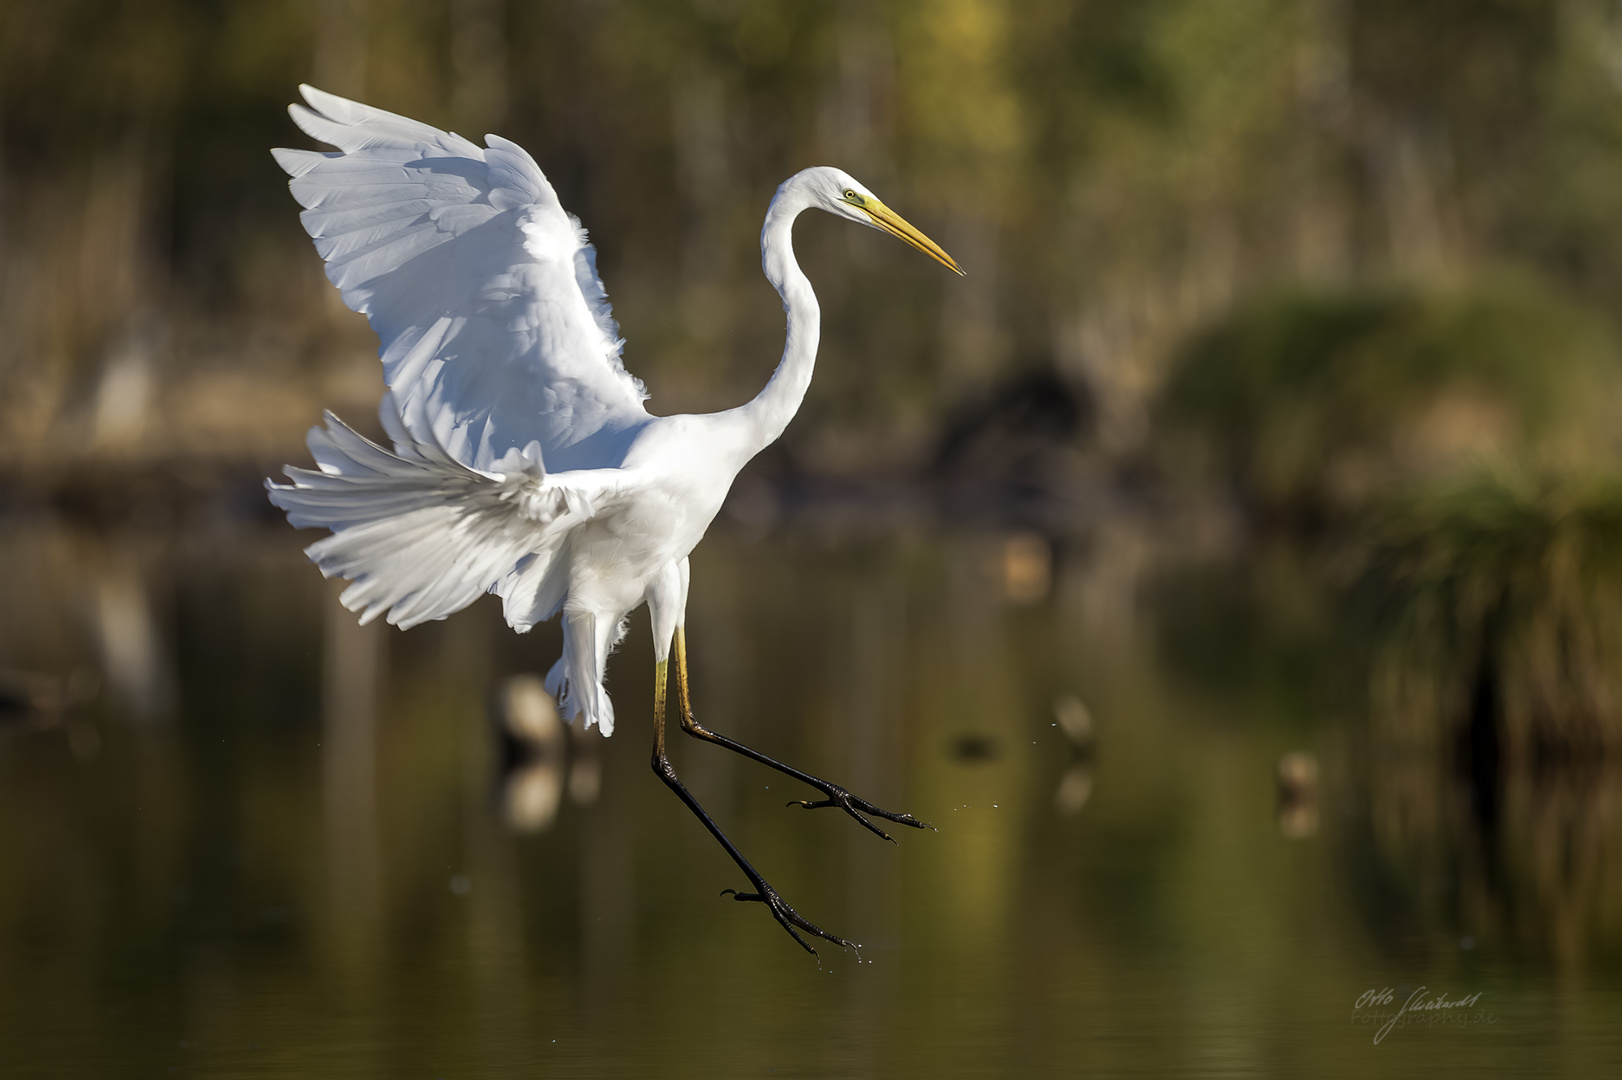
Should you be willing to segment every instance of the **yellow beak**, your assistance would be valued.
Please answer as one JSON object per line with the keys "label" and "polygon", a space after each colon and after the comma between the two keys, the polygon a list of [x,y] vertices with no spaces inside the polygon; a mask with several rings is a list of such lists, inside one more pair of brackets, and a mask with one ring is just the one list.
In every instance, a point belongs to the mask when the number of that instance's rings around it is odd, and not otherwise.
{"label": "yellow beak", "polygon": [[869,215],[876,227],[888,232],[928,255],[960,276],[967,276],[952,257],[920,231],[877,199],[868,197],[857,207]]}

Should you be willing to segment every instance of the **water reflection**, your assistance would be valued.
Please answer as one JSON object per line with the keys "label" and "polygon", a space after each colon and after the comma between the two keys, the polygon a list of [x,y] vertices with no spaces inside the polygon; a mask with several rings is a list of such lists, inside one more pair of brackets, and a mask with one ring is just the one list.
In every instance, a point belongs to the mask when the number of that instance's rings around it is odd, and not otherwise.
{"label": "water reflection", "polygon": [[1054,699],[1053,710],[1056,725],[1069,743],[1071,750],[1071,760],[1054,794],[1054,805],[1060,813],[1068,815],[1079,813],[1086,805],[1091,796],[1093,784],[1093,758],[1095,750],[1095,730],[1091,712],[1075,693],[1064,693]]}
{"label": "water reflection", "polygon": [[577,725],[565,725],[540,676],[525,674],[503,679],[492,696],[490,710],[497,745],[496,780],[502,815],[510,829],[524,834],[546,831],[556,818],[565,790],[577,805],[589,806],[596,802],[602,784],[601,761],[596,747],[600,740]]}
{"label": "water reflection", "polygon": [[[499,1073],[916,1076],[1031,1073],[1365,1072],[1366,1031],[1345,1024],[1351,1002],[1372,985],[1441,983],[1486,993],[1509,1039],[1419,1030],[1379,1047],[1403,1068],[1438,1059],[1488,1075],[1525,1075],[1553,1039],[1574,1076],[1616,1053],[1618,789],[1610,773],[1507,775],[1490,829],[1453,765],[1382,753],[1348,724],[1302,728],[1296,703],[1240,686],[1198,686],[1165,659],[1151,631],[1168,613],[1108,577],[1130,567],[1143,583],[1171,558],[1147,525],[1053,539],[1046,598],[1009,596],[1003,534],[822,542],[806,532],[757,543],[718,529],[695,557],[706,584],[689,613],[696,701],[706,723],[938,825],[891,847],[833,817],[794,810],[781,777],[686,739],[673,748],[696,793],[807,915],[864,943],[862,954],[805,961],[759,913],[717,897],[735,872],[647,771],[645,731],[632,721],[651,694],[645,634],[633,632],[609,673],[626,724],[612,741],[563,729],[537,681],[558,647],[552,629],[516,637],[490,604],[408,633],[354,625],[299,556],[296,535],[244,531],[191,546],[89,538],[49,525],[8,528],[8,596],[34,632],[0,629],[0,667],[39,672],[109,671],[94,604],[102,574],[145,597],[156,669],[172,672],[171,724],[137,723],[124,689],[66,706],[61,723],[0,740],[0,971],[0,1044],[79,1075],[174,1068],[220,1075],[296,1071],[338,1076]],[[1561,1024],[1549,1023],[1550,980],[1561,970],[1582,976],[1560,985]],[[70,750],[74,723],[98,732],[99,754]],[[106,548],[151,551],[143,562],[84,556]]]}
{"label": "water reflection", "polygon": [[321,781],[328,903],[333,925],[354,928],[333,938],[331,958],[353,976],[375,963],[382,887],[376,781],[378,699],[386,673],[387,643],[382,625],[361,626],[336,600],[337,587],[328,584],[328,602],[323,606]]}
{"label": "water reflection", "polygon": [[150,572],[133,552],[113,546],[89,545],[79,553],[91,612],[90,621],[97,645],[103,677],[111,695],[138,721],[168,716],[173,708],[173,678],[165,644],[151,601]]}
{"label": "water reflection", "polygon": [[1612,963],[1622,954],[1622,873],[1617,865],[1622,846],[1622,778],[1613,764],[1585,763],[1509,770],[1491,796],[1497,806],[1490,816],[1482,814],[1483,799],[1475,778],[1451,763],[1395,755],[1369,768],[1366,813],[1379,884],[1402,899],[1379,917],[1396,911],[1447,938],[1491,942],[1526,955],[1547,957],[1563,968]]}
{"label": "water reflection", "polygon": [[1307,752],[1293,751],[1280,758],[1276,771],[1278,819],[1281,834],[1292,839],[1305,839],[1317,834],[1319,823],[1319,766],[1315,756]]}
{"label": "water reflection", "polygon": [[150,537],[131,537],[118,543],[105,536],[46,527],[0,529],[0,557],[7,567],[4,588],[8,618],[0,621],[0,673],[7,712],[37,726],[55,726],[63,717],[101,697],[108,710],[125,720],[148,721],[170,717],[175,706],[175,678],[165,622],[162,546]]}

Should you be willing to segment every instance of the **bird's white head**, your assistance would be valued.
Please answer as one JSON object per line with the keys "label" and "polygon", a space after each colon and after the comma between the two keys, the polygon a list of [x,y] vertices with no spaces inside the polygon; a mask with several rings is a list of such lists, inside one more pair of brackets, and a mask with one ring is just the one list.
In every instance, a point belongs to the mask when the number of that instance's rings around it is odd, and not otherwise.
{"label": "bird's white head", "polygon": [[820,166],[803,170],[784,185],[785,190],[792,184],[807,204],[837,216],[890,233],[927,254],[959,275],[965,273],[949,255],[925,235],[888,207],[864,185],[842,170],[832,167]]}

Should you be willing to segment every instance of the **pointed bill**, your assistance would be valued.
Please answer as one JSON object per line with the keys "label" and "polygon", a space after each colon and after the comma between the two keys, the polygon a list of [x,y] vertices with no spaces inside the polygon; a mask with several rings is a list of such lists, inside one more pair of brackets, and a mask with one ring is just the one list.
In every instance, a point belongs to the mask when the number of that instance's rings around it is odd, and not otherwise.
{"label": "pointed bill", "polygon": [[894,235],[928,255],[960,276],[967,276],[952,257],[920,231],[876,198],[868,197],[859,204],[859,208],[868,214],[875,226]]}

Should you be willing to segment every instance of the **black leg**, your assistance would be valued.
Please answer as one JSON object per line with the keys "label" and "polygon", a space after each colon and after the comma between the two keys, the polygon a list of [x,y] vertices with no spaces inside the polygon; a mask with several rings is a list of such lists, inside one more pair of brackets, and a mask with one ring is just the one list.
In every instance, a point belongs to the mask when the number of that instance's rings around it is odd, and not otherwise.
{"label": "black leg", "polygon": [[662,661],[657,666],[655,693],[655,737],[651,768],[705,826],[754,885],[755,893],[740,893],[733,889],[723,890],[723,895],[730,893],[736,901],[764,903],[779,923],[806,951],[816,955],[816,950],[800,934],[799,929],[843,947],[851,947],[852,943],[823,930],[798,914],[748,862],[678,778],[666,754],[664,736],[667,671],[667,663]]}
{"label": "black leg", "polygon": [[933,830],[933,826],[908,814],[898,814],[880,808],[853,795],[842,787],[784,764],[726,736],[710,731],[697,722],[692,713],[687,673],[684,626],[677,626],[674,639],[674,653],[677,671],[677,703],[683,731],[690,736],[724,747],[796,779],[823,793],[825,798],[819,801],[793,800],[788,805],[812,809],[838,807],[875,834],[894,843],[895,839],[863,815],[870,815],[911,827]]}

